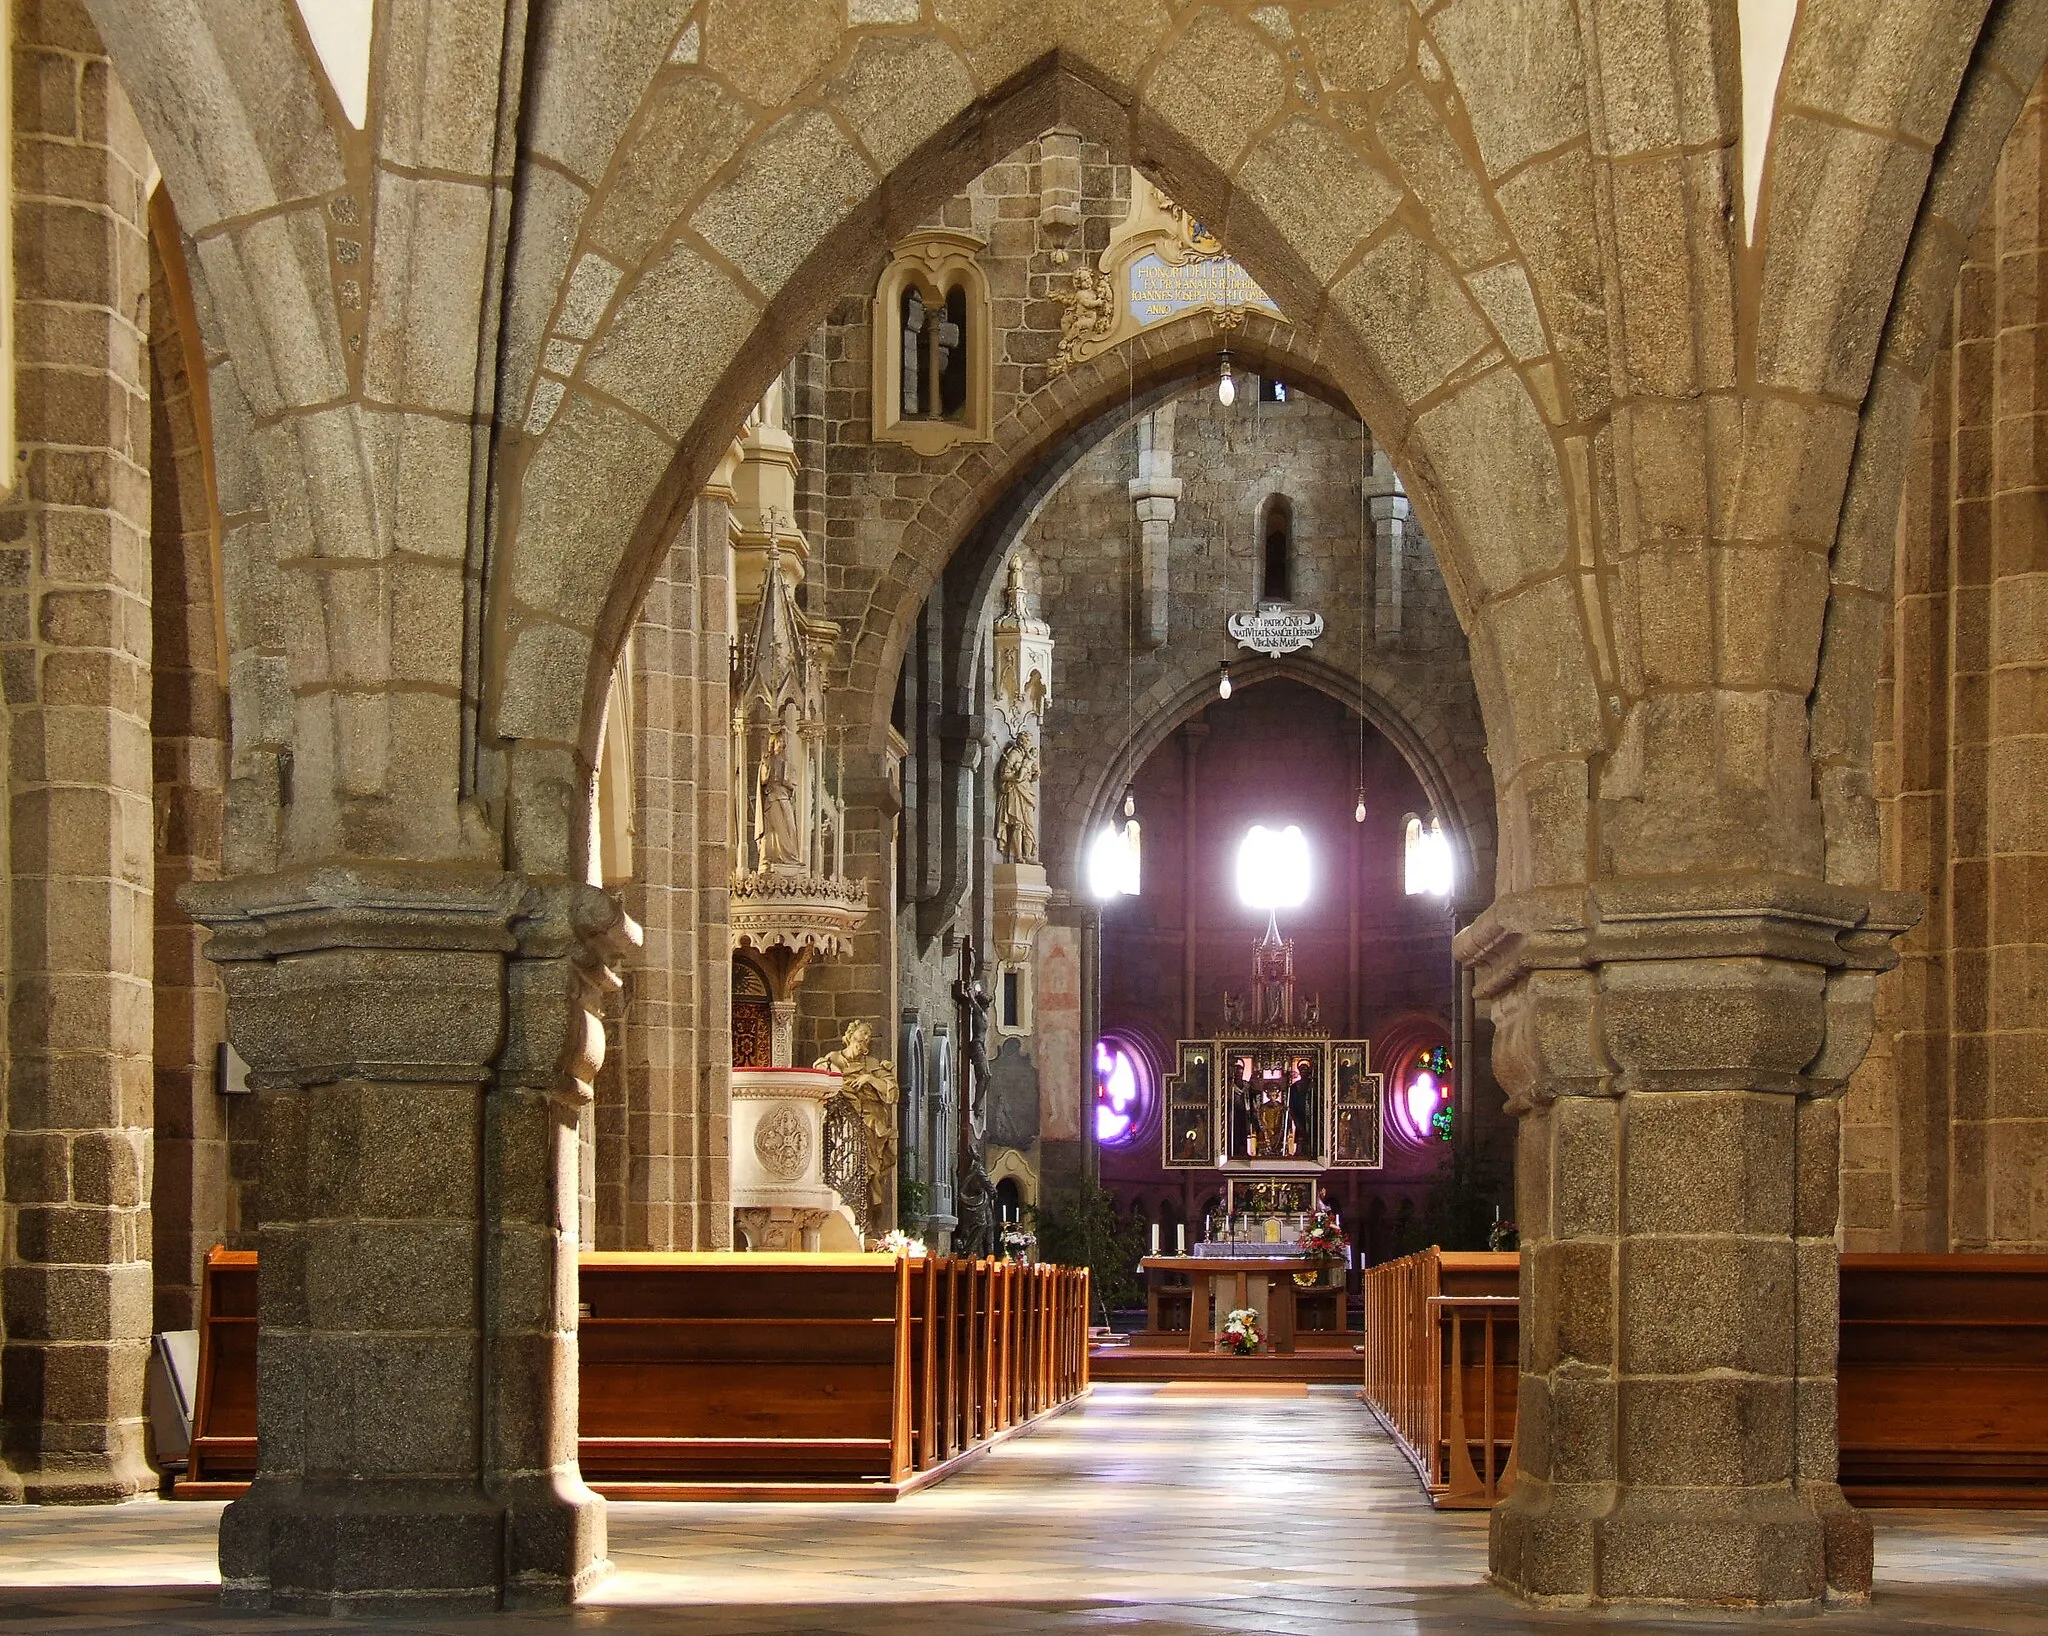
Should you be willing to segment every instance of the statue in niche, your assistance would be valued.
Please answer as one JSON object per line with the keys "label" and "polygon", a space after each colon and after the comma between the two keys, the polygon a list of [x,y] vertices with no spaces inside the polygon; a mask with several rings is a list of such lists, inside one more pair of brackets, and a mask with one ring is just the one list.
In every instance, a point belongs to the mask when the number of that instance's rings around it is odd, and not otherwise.
{"label": "statue in niche", "polygon": [[1305,1002],[1302,1007],[1302,1026],[1311,1030],[1321,1028],[1320,1011],[1320,995],[1318,994]]}
{"label": "statue in niche", "polygon": [[987,1049],[988,1019],[991,1000],[981,977],[981,964],[971,936],[962,936],[959,976],[952,986],[952,993],[961,1016],[961,1034],[969,1079],[969,1093],[965,1101],[969,1152],[975,1155],[977,1164],[985,1126],[985,1100],[991,1072]]}
{"label": "statue in niche", "polygon": [[845,1096],[852,1103],[869,1137],[871,1206],[880,1206],[882,1185],[895,1161],[897,1143],[899,1087],[894,1063],[871,1056],[872,1027],[858,1018],[847,1025],[840,1046],[813,1062],[815,1068],[841,1074]]}
{"label": "statue in niche", "polygon": [[1222,1005],[1224,1017],[1224,1027],[1228,1030],[1242,1030],[1246,1025],[1246,1010],[1244,997],[1225,991],[1222,997]]}
{"label": "statue in niche", "polygon": [[798,747],[799,733],[796,708],[793,703],[785,707],[782,723],[771,731],[762,759],[760,774],[760,859],[764,865],[800,863],[802,846],[796,803],[797,782],[801,772]]}
{"label": "statue in niche", "polygon": [[913,289],[904,298],[901,343],[901,399],[900,414],[905,417],[915,417],[921,413],[921,365],[923,356],[926,309],[921,293]]}
{"label": "statue in niche", "polygon": [[1013,863],[1032,865],[1039,864],[1037,817],[1040,764],[1036,745],[1027,732],[1020,732],[1005,749],[997,766],[997,847],[1002,856]]}

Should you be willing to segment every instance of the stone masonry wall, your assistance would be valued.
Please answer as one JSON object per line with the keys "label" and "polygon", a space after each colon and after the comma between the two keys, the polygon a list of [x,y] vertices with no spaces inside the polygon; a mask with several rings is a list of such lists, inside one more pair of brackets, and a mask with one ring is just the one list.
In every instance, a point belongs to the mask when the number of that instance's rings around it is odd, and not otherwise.
{"label": "stone masonry wall", "polygon": [[1879,786],[1888,884],[1923,893],[1926,913],[1901,945],[1901,966],[1880,981],[1877,1037],[1844,1107],[1843,1242],[1852,1250],[2048,1252],[2048,504],[2048,452],[2040,435],[2048,396],[2048,297],[2042,290],[2048,193],[2048,103],[2037,85],[2003,151],[1989,207],[1968,251],[1921,409],[1898,532],[1895,600],[1877,701]]}
{"label": "stone masonry wall", "polygon": [[[1324,616],[1324,634],[1302,657],[1345,677],[1394,677],[1438,732],[1437,754],[1484,774],[1484,737],[1464,642],[1440,576],[1419,534],[1404,560],[1403,629],[1397,642],[1375,640],[1371,522],[1361,508],[1391,485],[1374,476],[1370,438],[1355,419],[1299,393],[1284,403],[1260,402],[1250,384],[1227,410],[1207,385],[1174,399],[1174,473],[1184,484],[1170,534],[1168,640],[1151,648],[1132,633],[1137,530],[1127,484],[1137,473],[1137,429],[1125,427],[1084,457],[1049,498],[1021,540],[1057,643],[1043,759],[1042,847],[1055,886],[1082,887],[1069,868],[1084,846],[1078,829],[1109,750],[1149,723],[1150,698],[1175,679],[1216,675],[1225,660],[1243,669],[1257,657],[1229,637],[1225,621],[1255,600],[1260,516],[1269,496],[1285,496],[1293,506],[1293,601]],[[1467,883],[1483,896],[1491,882]]]}

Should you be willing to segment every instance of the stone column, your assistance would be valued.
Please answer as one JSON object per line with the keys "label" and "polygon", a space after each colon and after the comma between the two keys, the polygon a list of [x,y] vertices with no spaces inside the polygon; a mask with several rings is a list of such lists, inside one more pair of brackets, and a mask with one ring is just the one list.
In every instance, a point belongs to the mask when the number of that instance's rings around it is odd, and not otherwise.
{"label": "stone column", "polygon": [[1412,512],[1409,500],[1398,489],[1393,493],[1373,496],[1368,503],[1374,534],[1375,560],[1374,640],[1379,647],[1393,646],[1399,643],[1403,628],[1403,593],[1408,535],[1412,527]]}
{"label": "stone column", "polygon": [[1458,939],[1494,1011],[1496,1072],[1521,1123],[1516,1167],[1523,1309],[1517,1487],[1491,1515],[1494,1577],[1521,1595],[1562,1601],[1800,1603],[1869,1589],[1870,1529],[1836,1487],[1835,1391],[1839,1092],[1868,1041],[1875,976],[1915,907],[1911,899],[1758,874],[1694,883],[1641,881],[1503,897]]}
{"label": "stone column", "polygon": [[1128,493],[1140,528],[1139,559],[1135,567],[1139,589],[1136,637],[1148,646],[1159,647],[1168,639],[1170,615],[1170,533],[1184,485],[1173,473],[1176,405],[1170,401],[1137,422],[1137,476],[1128,482]]}
{"label": "stone column", "polygon": [[637,831],[634,879],[621,891],[629,911],[644,930],[646,944],[627,970],[624,1006],[613,1030],[620,1046],[616,1075],[608,1066],[599,1097],[604,1246],[634,1250],[709,1249],[730,1245],[726,1130],[731,1049],[728,901],[732,873],[728,597],[729,491],[700,495],[643,604],[632,647],[633,792]]}
{"label": "stone column", "polygon": [[187,905],[215,934],[207,953],[223,967],[232,1039],[249,1063],[264,1127],[260,1305],[259,1476],[222,1519],[223,1598],[232,1605],[321,1612],[409,1612],[566,1602],[604,1569],[603,1506],[577,1476],[575,1290],[578,1118],[603,1046],[594,1010],[638,932],[610,897],[590,886],[540,886],[486,870],[396,864],[329,867],[187,887]]}
{"label": "stone column", "polygon": [[150,1216],[153,847],[151,825],[149,459],[144,141],[81,7],[54,0],[16,9],[13,52],[16,378],[20,455],[0,520],[0,679],[4,683],[9,780],[7,1077],[5,1090],[4,1353],[0,1353],[0,1489],[41,1501],[118,1500],[153,1486],[142,1434],[143,1383],[151,1321]]}

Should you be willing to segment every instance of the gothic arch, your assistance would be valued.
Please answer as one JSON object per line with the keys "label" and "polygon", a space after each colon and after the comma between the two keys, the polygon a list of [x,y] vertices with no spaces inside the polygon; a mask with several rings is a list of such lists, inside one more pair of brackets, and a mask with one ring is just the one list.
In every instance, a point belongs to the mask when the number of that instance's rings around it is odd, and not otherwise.
{"label": "gothic arch", "polygon": [[[1436,809],[1444,815],[1463,879],[1473,883],[1475,895],[1490,893],[1497,865],[1492,787],[1479,746],[1463,743],[1431,704],[1398,678],[1375,665],[1362,676],[1328,665],[1305,653],[1233,663],[1233,682],[1245,689],[1279,677],[1300,681],[1363,716],[1396,747]],[[1137,770],[1179,727],[1215,701],[1215,672],[1207,654],[1155,682],[1134,704],[1135,732],[1119,741],[1105,741],[1083,770],[1078,785],[1086,794],[1081,820],[1069,834],[1057,834],[1048,822],[1045,853],[1053,863],[1055,884],[1073,886],[1085,879],[1086,842],[1106,823]]]}
{"label": "gothic arch", "polygon": [[[903,660],[926,599],[944,588],[961,641],[954,650],[947,683],[963,698],[972,694],[978,651],[970,640],[998,592],[1007,557],[1048,498],[1079,461],[1131,422],[1215,371],[1216,332],[1209,316],[1198,314],[1164,323],[1088,360],[1059,380],[1071,383],[1064,412],[1054,418],[1042,404],[1050,387],[1021,400],[999,425],[985,456],[977,457],[972,484],[942,484],[906,531],[887,578],[866,597],[849,667],[848,717],[867,726],[872,750],[881,749]],[[1349,415],[1355,412],[1343,392],[1324,376],[1292,326],[1251,315],[1232,337],[1233,357],[1248,367],[1284,372],[1305,391]]]}
{"label": "gothic arch", "polygon": [[[792,112],[737,153],[737,168],[705,187],[690,230],[622,269],[573,380],[548,387],[513,458],[520,477],[496,554],[494,631],[504,636],[485,672],[487,725],[514,744],[509,781],[536,793],[513,801],[515,854],[549,869],[559,835],[536,854],[517,829],[519,813],[581,806],[605,667],[663,539],[774,369],[811,329],[852,268],[865,268],[891,236],[995,159],[1055,122],[1069,125],[1135,160],[1241,249],[1247,267],[1296,320],[1297,348],[1366,415],[1404,469],[1469,624],[1482,605],[1524,594],[1552,606],[1538,627],[1545,648],[1540,710],[1507,739],[1531,752],[1586,753],[1602,736],[1580,606],[1542,587],[1567,566],[1566,483],[1543,411],[1502,341],[1440,255],[1403,225],[1400,188],[1329,121],[1273,106],[1235,134],[1194,125],[1175,54],[1212,35],[1246,33],[1253,61],[1268,49],[1222,12],[1206,12],[1164,50],[1152,77],[1066,51],[1009,61],[1013,71],[996,89],[968,99],[969,60],[1006,60],[1005,52],[927,41],[932,85],[962,84],[959,104],[936,98],[888,179],[824,115],[849,95],[844,80],[816,81],[820,110]],[[704,238],[799,149],[842,169],[851,206],[822,210],[808,233],[799,210],[782,226],[751,225],[717,266]],[[1045,389],[1043,414],[1058,424],[1080,407],[1081,384],[1065,376]],[[942,507],[987,473],[970,455],[934,496]],[[673,368],[679,332],[718,342],[699,367]],[[918,605],[923,586],[908,579],[879,585],[876,599]],[[882,665],[864,675],[857,653],[854,686],[880,692]],[[1502,485],[1497,470],[1510,449],[1525,480]],[[1313,221],[1296,209],[1312,175],[1318,202]],[[1503,677],[1526,662],[1513,644],[1494,668]],[[1502,690],[1487,705],[1513,714],[1525,705]],[[878,56],[881,42],[865,41],[854,55]],[[1343,220],[1342,243],[1318,237]],[[636,162],[630,141],[613,167]],[[1473,640],[1494,641],[1482,619]]]}

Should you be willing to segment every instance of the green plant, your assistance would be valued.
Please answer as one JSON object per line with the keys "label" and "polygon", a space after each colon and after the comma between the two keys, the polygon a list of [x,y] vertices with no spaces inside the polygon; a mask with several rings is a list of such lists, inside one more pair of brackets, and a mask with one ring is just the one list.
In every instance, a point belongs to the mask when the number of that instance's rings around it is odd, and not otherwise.
{"label": "green plant", "polygon": [[1090,1270],[1094,1295],[1106,1326],[1111,1310],[1137,1305],[1142,1297],[1137,1264],[1143,1252],[1142,1230],[1136,1222],[1123,1216],[1109,1190],[1083,1184],[1051,1195],[1039,1205],[1025,1208],[1037,1236],[1040,1260]]}
{"label": "green plant", "polygon": [[930,1194],[926,1184],[907,1176],[899,1176],[897,1195],[897,1216],[899,1227],[906,1232],[913,1233],[922,1227],[929,1215]]}
{"label": "green plant", "polygon": [[1483,1147],[1468,1150],[1459,1144],[1449,1149],[1432,1185],[1422,1215],[1426,1243],[1446,1250],[1478,1251],[1487,1249],[1498,1206],[1502,1216],[1513,1213],[1512,1179],[1493,1148]]}

